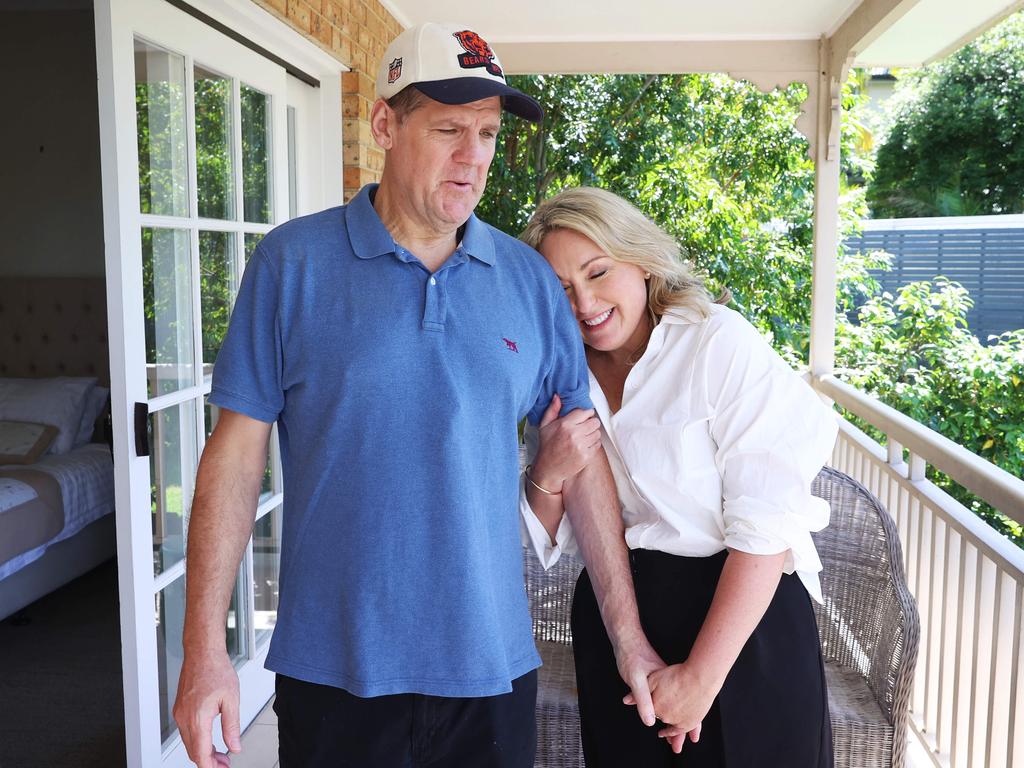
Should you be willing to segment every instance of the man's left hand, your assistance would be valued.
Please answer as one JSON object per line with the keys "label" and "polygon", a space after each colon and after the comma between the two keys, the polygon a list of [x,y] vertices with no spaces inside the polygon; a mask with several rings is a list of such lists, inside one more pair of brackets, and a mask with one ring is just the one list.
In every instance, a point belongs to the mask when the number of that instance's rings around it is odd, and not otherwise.
{"label": "man's left hand", "polygon": [[615,657],[620,675],[631,691],[623,700],[626,704],[637,706],[638,714],[645,725],[652,726],[656,723],[655,707],[651,697],[649,678],[655,672],[666,668],[666,664],[650,644],[644,635],[614,644]]}

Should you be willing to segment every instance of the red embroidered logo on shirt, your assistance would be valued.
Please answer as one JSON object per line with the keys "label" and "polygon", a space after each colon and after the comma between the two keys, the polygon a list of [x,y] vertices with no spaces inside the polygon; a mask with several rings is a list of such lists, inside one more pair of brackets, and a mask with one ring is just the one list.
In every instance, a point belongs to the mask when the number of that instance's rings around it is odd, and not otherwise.
{"label": "red embroidered logo on shirt", "polygon": [[503,337],[502,339],[505,344],[507,349],[514,352],[518,353],[518,349],[517,342],[511,340]]}

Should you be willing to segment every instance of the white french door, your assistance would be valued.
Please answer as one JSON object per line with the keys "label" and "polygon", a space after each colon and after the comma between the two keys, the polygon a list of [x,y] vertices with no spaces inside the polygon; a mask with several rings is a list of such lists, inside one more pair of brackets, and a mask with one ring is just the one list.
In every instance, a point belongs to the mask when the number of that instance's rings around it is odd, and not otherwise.
{"label": "white french door", "polygon": [[[318,90],[286,74],[285,69],[162,0],[96,0],[96,13],[116,477],[119,580],[128,765],[132,767],[189,765],[171,713],[181,665],[186,571],[184,553],[196,468],[206,440],[218,420],[218,409],[207,402],[214,365],[245,264],[264,233],[292,216],[317,210],[326,203],[321,175],[324,119]],[[240,675],[242,727],[254,718],[272,693],[273,676],[262,668],[276,616],[283,490],[275,429],[252,536],[237,576],[225,629],[229,653]],[[214,740],[223,748],[217,721]]]}

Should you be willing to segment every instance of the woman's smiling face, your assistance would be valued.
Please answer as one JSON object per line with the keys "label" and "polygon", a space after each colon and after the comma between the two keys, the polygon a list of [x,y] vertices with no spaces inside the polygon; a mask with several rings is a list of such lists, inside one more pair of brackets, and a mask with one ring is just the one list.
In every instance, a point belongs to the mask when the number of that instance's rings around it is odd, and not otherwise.
{"label": "woman's smiling face", "polygon": [[566,291],[586,345],[595,350],[606,352],[621,350],[632,352],[644,343],[651,330],[647,322],[647,288],[643,269],[634,265],[614,260],[587,237],[571,229],[556,229],[547,234],[538,246],[538,250],[552,266]]}

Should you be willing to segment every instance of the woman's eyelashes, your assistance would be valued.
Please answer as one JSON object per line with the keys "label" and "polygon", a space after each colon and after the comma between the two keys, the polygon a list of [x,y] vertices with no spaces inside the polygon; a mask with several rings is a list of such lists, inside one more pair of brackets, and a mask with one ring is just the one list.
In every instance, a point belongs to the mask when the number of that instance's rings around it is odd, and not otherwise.
{"label": "woman's eyelashes", "polygon": [[[588,278],[590,280],[595,280],[600,278],[606,275],[610,270],[610,268],[606,268],[589,275]],[[572,289],[572,285],[563,283],[562,286],[565,291],[569,293]]]}

